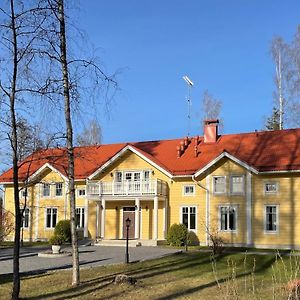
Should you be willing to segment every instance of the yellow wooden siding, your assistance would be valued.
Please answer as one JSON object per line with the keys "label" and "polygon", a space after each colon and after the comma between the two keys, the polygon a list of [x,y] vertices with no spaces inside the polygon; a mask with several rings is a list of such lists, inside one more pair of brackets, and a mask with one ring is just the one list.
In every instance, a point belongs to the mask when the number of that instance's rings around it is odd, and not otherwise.
{"label": "yellow wooden siding", "polygon": [[[253,220],[252,224],[254,241],[256,245],[271,245],[276,247],[280,245],[285,246],[292,246],[296,245],[300,246],[300,221],[299,217],[300,211],[300,178],[298,174],[291,174],[268,176],[253,176],[253,183]],[[264,228],[265,210],[265,205],[278,205],[279,213],[278,212],[279,224],[278,233],[266,233]],[[277,194],[267,195],[264,192],[264,184],[267,182],[277,182],[279,189]]]}
{"label": "yellow wooden siding", "polygon": [[[210,223],[212,232],[219,230],[220,226],[219,222],[220,214],[219,209],[220,205],[228,205],[237,206],[237,230],[233,232],[218,232],[222,237],[226,243],[239,244],[246,243],[246,233],[247,231],[246,224],[246,171],[243,167],[228,159],[223,159],[213,167],[209,173],[210,177],[210,182],[209,186],[210,192]],[[240,175],[244,176],[244,195],[231,195],[230,184],[230,175]],[[226,176],[226,193],[222,194],[213,194],[213,176]]]}

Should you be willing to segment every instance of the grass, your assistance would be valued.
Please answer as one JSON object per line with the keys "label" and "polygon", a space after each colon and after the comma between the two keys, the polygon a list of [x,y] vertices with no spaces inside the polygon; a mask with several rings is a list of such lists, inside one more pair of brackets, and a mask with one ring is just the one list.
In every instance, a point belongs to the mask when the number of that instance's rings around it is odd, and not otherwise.
{"label": "grass", "polygon": [[[121,264],[102,267],[81,269],[81,285],[77,287],[70,287],[71,271],[60,271],[44,273],[33,275],[23,275],[21,282],[21,297],[28,299],[113,299],[193,299],[278,299],[284,298],[286,282],[294,278],[299,265],[297,257],[278,258],[274,255],[249,255],[224,253],[212,261],[209,254],[197,251],[174,255],[155,260],[126,265]],[[12,276],[0,276],[0,299],[9,299]],[[133,286],[125,285],[116,285],[112,283],[115,275],[124,273],[137,279],[137,283]]]}
{"label": "grass", "polygon": [[[49,245],[49,242],[45,241],[34,242],[30,242],[24,241],[23,243],[23,247],[41,246],[45,245]],[[4,241],[0,242],[0,249],[8,248],[12,248],[14,246],[14,242],[12,241]]]}

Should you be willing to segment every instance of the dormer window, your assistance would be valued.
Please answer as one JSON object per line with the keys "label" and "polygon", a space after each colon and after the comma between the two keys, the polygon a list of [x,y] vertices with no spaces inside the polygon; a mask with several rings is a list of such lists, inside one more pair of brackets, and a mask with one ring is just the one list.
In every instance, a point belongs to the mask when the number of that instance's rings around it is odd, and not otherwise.
{"label": "dormer window", "polygon": [[276,182],[268,182],[264,183],[264,193],[267,194],[277,194],[278,192],[278,183]]}
{"label": "dormer window", "polygon": [[213,179],[213,190],[214,194],[222,194],[226,193],[226,177],[224,176],[214,176]]}
{"label": "dormer window", "polygon": [[63,186],[63,184],[61,183],[56,183],[55,186],[55,195],[58,196],[62,196],[63,190],[62,192]]}
{"label": "dormer window", "polygon": [[43,197],[49,197],[50,195],[50,184],[46,183],[45,182],[42,186],[42,193]]}

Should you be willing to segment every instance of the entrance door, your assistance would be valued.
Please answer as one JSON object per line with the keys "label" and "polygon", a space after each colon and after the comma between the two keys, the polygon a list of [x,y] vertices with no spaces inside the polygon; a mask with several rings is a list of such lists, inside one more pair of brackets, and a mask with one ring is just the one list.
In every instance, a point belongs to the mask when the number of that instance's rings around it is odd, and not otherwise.
{"label": "entrance door", "polygon": [[129,239],[134,239],[135,237],[135,207],[123,207],[123,238],[126,239],[126,219],[128,218],[131,220],[129,229],[128,233]]}

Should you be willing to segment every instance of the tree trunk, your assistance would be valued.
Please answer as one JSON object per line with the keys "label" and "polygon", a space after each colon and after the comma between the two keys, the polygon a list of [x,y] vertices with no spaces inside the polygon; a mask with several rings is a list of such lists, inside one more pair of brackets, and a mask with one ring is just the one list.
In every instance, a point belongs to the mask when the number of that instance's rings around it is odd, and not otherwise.
{"label": "tree trunk", "polygon": [[80,283],[78,243],[76,228],[76,208],[75,197],[74,174],[74,160],[73,137],[73,132],[71,116],[70,99],[70,95],[68,70],[67,55],[65,22],[64,7],[64,0],[58,0],[58,8],[60,27],[60,59],[62,70],[65,113],[66,128],[67,142],[68,166],[68,190],[70,205],[70,219],[71,225],[72,247],[72,263],[73,267],[72,274],[72,285],[77,285]]}
{"label": "tree trunk", "polygon": [[19,264],[20,238],[20,233],[21,221],[19,201],[18,170],[18,153],[17,130],[17,126],[15,108],[16,87],[18,68],[18,63],[17,52],[18,48],[17,41],[17,36],[15,23],[14,0],[10,0],[11,18],[12,37],[13,39],[12,43],[13,47],[13,69],[12,86],[10,96],[10,103],[11,133],[11,144],[13,152],[13,175],[14,191],[15,213],[15,229],[14,242],[13,265],[13,282],[12,291],[11,295],[12,299],[19,299],[20,287]]}

